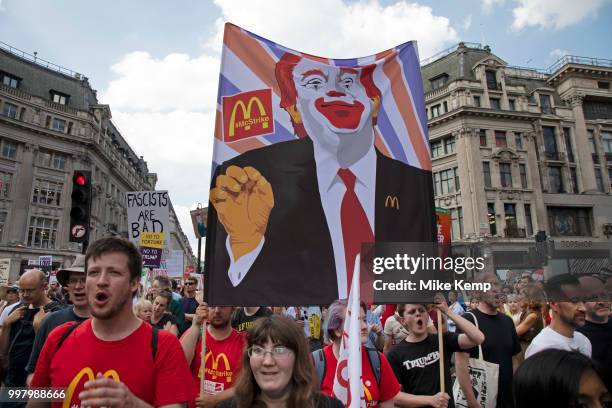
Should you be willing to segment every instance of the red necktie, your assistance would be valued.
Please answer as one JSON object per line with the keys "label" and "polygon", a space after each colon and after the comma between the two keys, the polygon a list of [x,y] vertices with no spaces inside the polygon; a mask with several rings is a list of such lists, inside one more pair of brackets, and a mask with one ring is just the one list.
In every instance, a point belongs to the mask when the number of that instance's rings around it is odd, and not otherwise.
{"label": "red necktie", "polygon": [[347,294],[350,290],[354,269],[354,263],[356,255],[360,253],[362,242],[374,242],[374,236],[365,212],[359,201],[354,189],[356,180],[356,176],[348,169],[339,169],[338,174],[346,186],[346,191],[341,203],[341,218],[342,232],[344,244],[346,267],[348,282],[347,289]]}

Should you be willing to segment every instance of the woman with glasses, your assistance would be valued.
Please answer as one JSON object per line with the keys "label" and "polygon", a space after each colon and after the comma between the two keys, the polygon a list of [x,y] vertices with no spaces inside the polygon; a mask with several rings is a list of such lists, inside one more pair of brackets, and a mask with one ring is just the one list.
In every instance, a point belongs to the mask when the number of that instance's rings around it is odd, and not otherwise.
{"label": "woman with glasses", "polygon": [[309,347],[303,334],[294,321],[284,316],[274,315],[258,319],[252,328],[247,331],[247,349],[243,357],[242,373],[235,388],[235,397],[220,403],[219,408],[282,407],[309,408],[339,408],[343,405],[337,400],[326,396],[316,391],[316,382]]}
{"label": "woman with glasses", "polygon": [[[369,333],[366,318],[366,306],[362,301],[360,316],[361,327],[362,373],[362,380],[366,405],[373,408],[394,408],[393,398],[400,392],[400,386],[386,357],[375,349],[369,349],[365,347]],[[333,342],[322,350],[313,353],[322,393],[331,395],[337,366],[343,330],[347,304],[347,300],[336,300],[329,308],[325,335]]]}

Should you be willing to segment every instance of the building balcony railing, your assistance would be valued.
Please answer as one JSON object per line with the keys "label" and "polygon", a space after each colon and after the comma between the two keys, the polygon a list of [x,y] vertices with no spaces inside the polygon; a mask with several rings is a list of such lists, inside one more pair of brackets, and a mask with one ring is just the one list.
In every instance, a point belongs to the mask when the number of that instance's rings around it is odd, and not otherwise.
{"label": "building balcony railing", "polygon": [[509,226],[511,227],[506,227],[504,231],[505,233],[505,237],[510,238],[525,238],[527,237],[526,232],[524,228],[520,228],[513,226]]}
{"label": "building balcony railing", "polygon": [[487,86],[488,90],[502,91],[501,83],[489,81],[487,81]]}
{"label": "building balcony railing", "polygon": [[549,106],[542,106],[541,108],[541,112],[544,114],[553,114],[554,112],[553,108]]}
{"label": "building balcony railing", "polygon": [[544,154],[546,160],[559,161],[565,161],[566,155],[564,152],[552,151],[545,151]]}

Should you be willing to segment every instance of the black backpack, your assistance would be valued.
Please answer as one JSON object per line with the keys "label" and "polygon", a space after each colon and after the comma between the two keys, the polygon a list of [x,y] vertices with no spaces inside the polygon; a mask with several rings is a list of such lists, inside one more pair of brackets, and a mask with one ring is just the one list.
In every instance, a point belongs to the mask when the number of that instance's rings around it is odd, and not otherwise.
{"label": "black backpack", "polygon": [[[313,357],[316,371],[320,386],[322,385],[325,374],[326,368],[326,362],[325,353],[323,349],[319,349],[312,352]],[[365,347],[367,351],[369,361],[376,380],[377,385],[380,385],[381,373],[381,359],[379,354],[377,350],[367,347]]]}
{"label": "black backpack", "polygon": [[[155,360],[157,350],[158,340],[158,333],[159,329],[152,325],[152,340],[151,338],[152,356],[154,362]],[[58,345],[56,351],[57,352],[64,342],[68,337],[76,328],[80,326],[81,322],[79,322],[68,327],[61,337],[59,341],[58,340]]]}

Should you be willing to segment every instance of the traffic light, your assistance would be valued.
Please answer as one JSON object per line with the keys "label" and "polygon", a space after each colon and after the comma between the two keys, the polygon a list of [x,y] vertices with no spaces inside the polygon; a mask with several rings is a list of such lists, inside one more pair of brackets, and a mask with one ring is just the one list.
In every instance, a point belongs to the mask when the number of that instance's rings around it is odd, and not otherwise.
{"label": "traffic light", "polygon": [[70,242],[88,242],[90,225],[90,214],[92,193],[91,172],[87,171],[78,170],[74,172],[72,180],[73,187],[71,197],[70,224]]}

